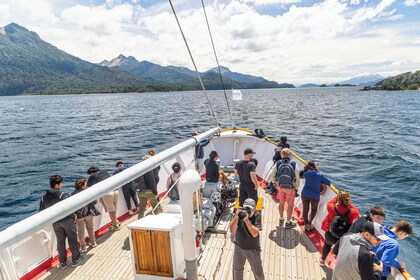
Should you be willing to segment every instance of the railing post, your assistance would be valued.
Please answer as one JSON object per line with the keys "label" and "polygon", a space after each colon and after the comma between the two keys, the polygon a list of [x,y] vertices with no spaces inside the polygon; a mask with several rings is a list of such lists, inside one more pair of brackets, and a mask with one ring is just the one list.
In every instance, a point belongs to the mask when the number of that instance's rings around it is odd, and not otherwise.
{"label": "railing post", "polygon": [[197,171],[193,170],[188,170],[180,177],[179,187],[180,201],[182,210],[183,224],[182,223],[183,231],[183,237],[184,255],[186,267],[186,278],[189,280],[198,280],[197,258],[196,241],[195,235],[196,231],[195,226],[193,204],[193,193],[199,189],[201,185],[201,180],[200,176]]}

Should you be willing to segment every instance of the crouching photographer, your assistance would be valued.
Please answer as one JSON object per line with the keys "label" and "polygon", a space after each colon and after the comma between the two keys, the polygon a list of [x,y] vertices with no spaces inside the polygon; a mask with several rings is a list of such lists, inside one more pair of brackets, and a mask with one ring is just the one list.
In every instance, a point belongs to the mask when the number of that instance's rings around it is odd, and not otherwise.
{"label": "crouching photographer", "polygon": [[244,201],[242,208],[239,208],[230,224],[230,233],[235,236],[235,244],[233,262],[233,280],[242,280],[243,278],[245,261],[248,260],[256,280],[264,280],[264,274],[262,265],[260,244],[259,239],[259,232],[261,229],[261,214],[255,211],[256,202],[251,198],[249,198]]}

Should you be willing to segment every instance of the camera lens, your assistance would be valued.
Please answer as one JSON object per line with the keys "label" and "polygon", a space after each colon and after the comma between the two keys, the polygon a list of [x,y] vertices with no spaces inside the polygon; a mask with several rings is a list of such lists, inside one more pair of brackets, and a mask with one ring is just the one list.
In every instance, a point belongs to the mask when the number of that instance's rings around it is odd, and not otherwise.
{"label": "camera lens", "polygon": [[247,213],[247,211],[243,210],[241,210],[238,214],[239,219],[244,219],[246,217]]}

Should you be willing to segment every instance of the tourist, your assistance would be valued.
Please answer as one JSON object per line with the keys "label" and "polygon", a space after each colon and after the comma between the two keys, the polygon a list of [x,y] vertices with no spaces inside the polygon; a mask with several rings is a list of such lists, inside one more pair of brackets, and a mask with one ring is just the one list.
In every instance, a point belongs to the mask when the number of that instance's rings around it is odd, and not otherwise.
{"label": "tourist", "polygon": [[239,161],[235,166],[234,170],[235,176],[239,176],[240,183],[239,188],[240,193],[239,194],[239,206],[242,206],[244,202],[247,198],[252,198],[256,203],[258,200],[258,190],[257,192],[258,184],[255,169],[256,168],[255,163],[251,160],[255,153],[252,149],[248,148],[244,150],[244,159]]}
{"label": "tourist", "polygon": [[[85,238],[86,229],[88,233],[90,246],[94,248],[97,246],[94,230],[93,220],[96,209],[94,209],[97,202],[96,200],[81,208],[75,212],[76,216],[76,220],[78,239],[80,243],[81,251],[86,253],[87,249]],[[75,181],[75,190],[71,195],[75,195],[86,189],[87,186],[85,178],[80,178]]]}
{"label": "tourist", "polygon": [[[114,190],[99,199],[104,209],[109,215],[112,224],[109,228],[110,231],[116,231],[120,230],[121,226],[118,220],[116,211],[118,206],[118,190]],[[109,173],[101,170],[95,166],[91,166],[87,172],[90,176],[87,182],[87,187],[90,187],[110,177]]]}
{"label": "tourist", "polygon": [[388,228],[384,227],[385,234],[390,237],[388,240],[384,240],[378,247],[373,248],[373,252],[375,252],[377,257],[383,264],[382,276],[382,280],[386,280],[391,271],[391,268],[401,269],[405,269],[406,267],[405,263],[400,261],[396,259],[399,253],[399,245],[398,240],[402,240],[409,236],[413,234],[413,228],[411,224],[405,221],[399,221],[390,231]]}
{"label": "tourist", "polygon": [[[153,214],[157,214],[162,212],[160,205],[157,206],[159,202],[158,198],[157,185],[158,180],[156,177],[154,170],[150,170],[141,176],[137,178],[133,181],[133,186],[138,193],[139,203],[138,219],[143,218],[146,208],[147,203],[149,200],[151,205],[155,211]],[[146,154],[143,158],[144,160],[148,158]]]}
{"label": "tourist", "polygon": [[[159,183],[160,179],[159,175],[160,169],[162,167],[158,166],[154,168],[153,171],[156,183],[156,186]],[[155,155],[156,153],[157,152],[153,149],[149,149],[145,155],[143,156],[143,160],[145,160]]]}
{"label": "tourist", "polygon": [[[324,185],[330,186],[331,182],[323,173],[319,172],[318,167],[315,161],[312,160],[307,163],[302,171],[300,171],[300,177],[305,179],[305,183],[301,193],[303,208],[303,218],[304,222],[305,230],[310,231],[314,229],[312,222],[314,219],[317,212],[319,202],[322,189],[321,188],[321,184],[326,184]],[[310,210],[310,218],[309,215],[309,208]]]}
{"label": "tourist", "polygon": [[332,280],[353,280],[357,279],[364,280],[377,280],[381,279],[381,273],[383,266],[381,262],[376,263],[373,254],[369,251],[374,247],[388,239],[388,238],[384,233],[382,226],[375,222],[368,222],[363,225],[362,233],[348,234],[342,237],[334,247],[334,252],[337,256],[337,260],[335,264]]}
{"label": "tourist", "polygon": [[179,201],[178,181],[181,175],[181,164],[177,162],[175,162],[172,166],[173,173],[171,173],[168,177],[166,187],[168,192],[168,196],[171,200],[175,201]]}
{"label": "tourist", "polygon": [[237,211],[233,219],[230,223],[230,233],[235,236],[235,243],[233,259],[233,280],[243,280],[244,268],[246,260],[248,260],[255,279],[260,280],[264,280],[264,274],[262,265],[260,241],[259,240],[259,231],[262,230],[261,219],[261,214],[255,210],[256,204],[252,198],[247,198],[244,202],[242,208]]}
{"label": "tourist", "polygon": [[[132,185],[132,182],[129,182],[122,186],[122,190],[125,202],[126,202],[127,209],[129,210],[129,215],[134,215],[139,205],[137,196],[135,191]],[[115,175],[128,168],[129,167],[122,162],[120,161],[116,163],[116,168],[113,172],[113,175]],[[132,208],[131,203],[131,199],[133,200],[134,204],[134,208]]]}
{"label": "tourist", "polygon": [[[204,153],[204,147],[207,146],[212,138],[210,136],[210,138],[202,140],[196,144],[195,149],[194,157],[196,162],[196,169],[201,175],[201,172],[203,167]],[[193,136],[197,136],[200,134],[197,132],[195,132],[191,135]]]}
{"label": "tourist", "polygon": [[282,136],[280,139],[280,142],[278,142],[277,147],[275,149],[275,153],[273,157],[273,163],[275,163],[280,160],[281,160],[281,150],[285,148],[286,148],[290,149],[290,145],[287,142],[287,138],[286,136]]}
{"label": "tourist", "polygon": [[296,192],[300,184],[299,171],[296,162],[290,160],[290,151],[287,147],[281,150],[281,157],[282,159],[277,162],[275,167],[271,175],[272,180],[276,186],[277,190],[277,198],[279,202],[280,225],[283,225],[284,221],[284,211],[285,205],[287,202],[286,219],[285,228],[290,229],[296,227],[296,222],[291,220],[292,215],[294,206],[294,201]]}
{"label": "tourist", "polygon": [[372,221],[381,224],[383,223],[385,216],[385,214],[384,209],[378,206],[373,206],[370,210],[370,212],[366,215],[364,215],[357,219],[350,227],[348,231],[350,233],[357,233],[362,232],[363,224],[369,221]]}
{"label": "tourist", "polygon": [[343,191],[339,191],[338,196],[329,201],[327,205],[327,210],[328,214],[324,219],[322,223],[321,229],[325,231],[325,241],[324,245],[322,249],[322,255],[320,259],[320,265],[325,267],[325,260],[329,253],[332,246],[347,232],[350,227],[359,216],[360,215],[358,210],[351,202],[351,198],[350,193]]}
{"label": "tourist", "polygon": [[[84,258],[80,253],[78,246],[78,242],[76,230],[75,218],[75,214],[73,213],[57,221],[52,224],[54,232],[56,236],[57,242],[57,249],[59,257],[59,266],[62,270],[67,268],[67,262],[66,239],[69,245],[69,247],[72,257],[72,267],[77,267]],[[50,188],[42,198],[40,202],[39,211],[41,211],[52,206],[57,203],[67,198],[67,195],[61,192],[63,184],[63,178],[59,175],[55,175],[50,177]]]}
{"label": "tourist", "polygon": [[229,184],[230,182],[229,178],[227,176],[224,171],[219,169],[219,164],[218,166],[217,161],[219,157],[216,151],[211,151],[209,155],[209,158],[204,161],[204,165],[206,169],[206,181],[215,183],[220,182],[224,185]]}

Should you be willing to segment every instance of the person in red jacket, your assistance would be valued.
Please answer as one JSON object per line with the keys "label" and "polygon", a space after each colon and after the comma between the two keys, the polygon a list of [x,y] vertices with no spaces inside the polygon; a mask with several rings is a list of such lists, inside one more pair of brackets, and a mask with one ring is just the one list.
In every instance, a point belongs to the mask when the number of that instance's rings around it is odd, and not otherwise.
{"label": "person in red jacket", "polygon": [[330,232],[330,228],[331,222],[336,215],[335,208],[340,216],[346,216],[347,221],[349,226],[352,224],[359,218],[360,214],[358,210],[351,202],[351,198],[350,193],[343,191],[339,191],[337,197],[332,199],[327,205],[328,215],[324,219],[322,223],[321,229],[325,231],[325,242],[322,251],[322,255],[320,259],[320,265],[325,267],[325,260],[330,251],[331,248],[340,238],[336,236]]}

